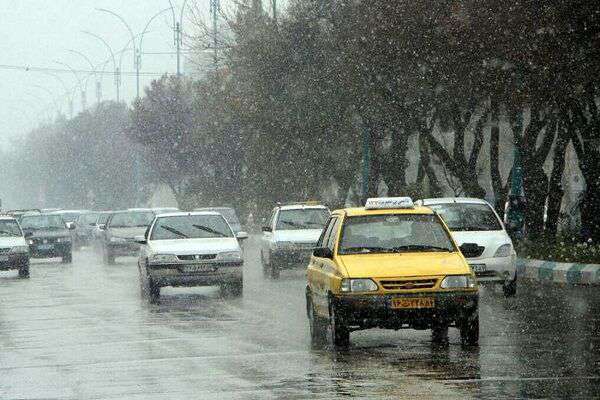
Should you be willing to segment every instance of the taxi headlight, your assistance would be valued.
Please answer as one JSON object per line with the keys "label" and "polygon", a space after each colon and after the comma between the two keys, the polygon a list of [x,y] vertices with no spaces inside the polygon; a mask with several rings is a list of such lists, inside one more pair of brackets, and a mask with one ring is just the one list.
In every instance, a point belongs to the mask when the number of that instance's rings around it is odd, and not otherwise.
{"label": "taxi headlight", "polygon": [[510,244],[504,244],[499,247],[495,253],[494,257],[507,257],[511,255],[512,249],[512,245]]}
{"label": "taxi headlight", "polygon": [[170,254],[156,254],[151,257],[150,263],[166,263],[177,262],[178,260],[176,255]]}
{"label": "taxi headlight", "polygon": [[222,260],[240,260],[242,259],[242,255],[241,251],[230,251],[228,252],[222,252],[218,254],[218,258]]}
{"label": "taxi headlight", "polygon": [[440,285],[441,289],[460,288],[472,288],[476,287],[476,283],[472,276],[468,275],[457,275],[455,276],[448,276],[444,278]]}
{"label": "taxi headlight", "polygon": [[378,286],[373,280],[369,279],[343,279],[341,285],[341,292],[372,292],[378,290]]}
{"label": "taxi headlight", "polygon": [[28,253],[29,251],[29,247],[27,246],[16,246],[11,248],[11,253],[18,254],[24,253]]}

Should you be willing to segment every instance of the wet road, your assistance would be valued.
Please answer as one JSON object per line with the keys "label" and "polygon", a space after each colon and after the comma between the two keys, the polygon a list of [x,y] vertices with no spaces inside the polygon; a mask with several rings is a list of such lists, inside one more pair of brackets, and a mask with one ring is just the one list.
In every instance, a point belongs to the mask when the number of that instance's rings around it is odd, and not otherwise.
{"label": "wet road", "polygon": [[121,259],[116,266],[105,266],[90,252],[75,252],[73,264],[65,266],[56,261],[33,263],[30,280],[19,280],[14,272],[0,272],[0,399],[233,399],[438,398],[592,398],[600,394],[600,290],[523,287],[516,299],[505,300],[502,295],[483,290],[480,309],[481,343],[478,349],[462,349],[457,332],[451,328],[449,347],[437,348],[431,345],[429,331],[366,331],[352,334],[350,349],[340,352],[311,351],[304,308],[304,274],[300,271],[284,273],[278,282],[263,279],[253,239],[247,244],[244,299],[223,299],[216,288],[162,289],[161,305],[149,305],[140,295],[135,259]]}

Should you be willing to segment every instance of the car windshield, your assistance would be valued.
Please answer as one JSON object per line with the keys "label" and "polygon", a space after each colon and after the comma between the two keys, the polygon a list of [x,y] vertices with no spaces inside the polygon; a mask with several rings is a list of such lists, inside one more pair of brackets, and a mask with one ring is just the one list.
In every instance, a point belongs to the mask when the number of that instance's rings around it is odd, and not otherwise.
{"label": "car windshield", "polygon": [[375,215],[351,217],[347,218],[343,227],[343,233],[338,252],[342,254],[383,253],[424,252],[442,251],[447,252],[455,251],[455,247],[443,225],[435,215],[401,214],[388,214],[386,215]]}
{"label": "car windshield", "polygon": [[311,209],[280,210],[276,226],[276,230],[290,230],[313,229],[322,229],[324,226],[329,216],[329,211],[322,208],[315,208]]}
{"label": "car windshield", "polygon": [[202,210],[208,211],[212,211],[217,212],[223,215],[223,216],[230,225],[235,232],[241,230],[241,225],[236,213],[234,209],[230,208],[206,208]]}
{"label": "car windshield", "polygon": [[110,222],[110,227],[113,228],[138,227],[148,227],[153,220],[155,216],[153,212],[144,212],[132,211],[130,212],[126,212],[114,214]]}
{"label": "car windshield", "polygon": [[19,226],[15,220],[0,220],[0,237],[18,237],[23,235]]}
{"label": "car windshield", "polygon": [[496,215],[488,204],[461,203],[448,203],[446,204],[436,204],[427,206],[438,213],[444,220],[451,231],[498,231],[503,229]]}
{"label": "car windshield", "polygon": [[88,213],[90,214],[84,214],[80,215],[77,221],[79,225],[90,225],[95,224],[95,223],[98,218],[98,214]]}
{"label": "car windshield", "polygon": [[231,238],[234,236],[232,231],[225,220],[221,215],[186,215],[182,216],[163,217],[158,218],[154,225],[150,240],[196,239],[213,238]]}
{"label": "car windshield", "polygon": [[38,215],[36,216],[27,216],[22,218],[20,222],[23,229],[30,229],[34,230],[47,229],[65,229],[65,223],[60,215]]}

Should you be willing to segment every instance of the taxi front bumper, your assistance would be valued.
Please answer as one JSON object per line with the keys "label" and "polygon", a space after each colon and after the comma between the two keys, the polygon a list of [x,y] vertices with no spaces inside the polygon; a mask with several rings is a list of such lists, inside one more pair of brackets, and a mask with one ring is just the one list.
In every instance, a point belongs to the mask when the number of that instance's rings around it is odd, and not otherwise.
{"label": "taxi front bumper", "polygon": [[[378,328],[389,329],[401,329],[405,328],[422,329],[428,329],[435,325],[443,324],[450,326],[457,326],[459,322],[468,318],[478,310],[478,291],[454,291],[453,292],[408,294],[364,295],[345,295],[335,296],[333,300],[336,308],[336,315],[343,321],[344,325],[358,329]],[[433,303],[431,308],[393,308],[394,299],[432,299]]]}
{"label": "taxi front bumper", "polygon": [[[226,284],[233,284],[241,282],[243,278],[243,262],[223,262],[225,263],[203,264],[174,264],[148,265],[148,273],[154,282],[160,286],[214,286]],[[188,269],[197,266],[202,267],[202,271],[193,272]]]}

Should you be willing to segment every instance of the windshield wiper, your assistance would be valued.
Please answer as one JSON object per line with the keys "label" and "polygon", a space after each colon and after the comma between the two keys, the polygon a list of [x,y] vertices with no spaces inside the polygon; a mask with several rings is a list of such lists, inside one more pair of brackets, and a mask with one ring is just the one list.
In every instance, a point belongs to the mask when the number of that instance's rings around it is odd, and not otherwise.
{"label": "windshield wiper", "polygon": [[169,226],[161,225],[160,227],[180,237],[185,238],[189,238],[188,236],[181,232]]}
{"label": "windshield wiper", "polygon": [[292,221],[288,221],[282,220],[281,223],[285,224],[295,227],[297,227],[301,228],[306,227],[302,224],[300,224]]}
{"label": "windshield wiper", "polygon": [[403,246],[399,246],[392,249],[389,249],[395,252],[410,251],[410,250],[423,251],[439,251],[450,252],[451,250],[445,247],[434,246],[426,245],[405,245]]}
{"label": "windshield wiper", "polygon": [[223,233],[210,228],[205,226],[193,224],[192,226],[195,228],[214,234],[220,237],[227,237],[227,235]]}

